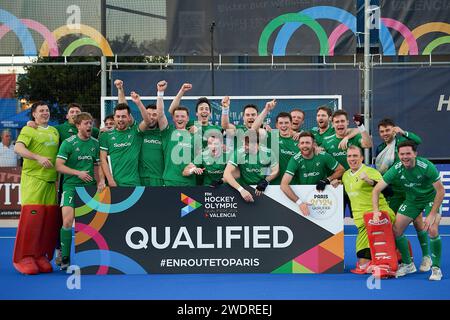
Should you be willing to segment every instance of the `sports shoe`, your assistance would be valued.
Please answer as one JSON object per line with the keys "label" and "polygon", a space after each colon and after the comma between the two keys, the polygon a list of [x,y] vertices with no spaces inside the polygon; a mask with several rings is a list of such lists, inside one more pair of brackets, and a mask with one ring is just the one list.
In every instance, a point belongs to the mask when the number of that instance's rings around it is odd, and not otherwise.
{"label": "sports shoe", "polygon": [[53,269],[49,261],[45,256],[40,256],[42,257],[35,258],[36,265],[38,266],[39,270],[39,272],[44,273],[49,273],[53,272]]}
{"label": "sports shoe", "polygon": [[70,265],[70,258],[66,256],[64,257],[62,257],[61,265],[60,266],[60,270],[67,270],[67,269]]}
{"label": "sports shoe", "polygon": [[370,261],[362,265],[358,262],[357,263],[355,269],[352,269],[349,271],[355,274],[368,274],[372,273],[373,267],[372,262]]}
{"label": "sports shoe", "polygon": [[415,266],[413,262],[409,263],[411,264],[403,264],[405,263],[400,264],[395,276],[397,277],[401,277],[406,275],[407,274],[414,273],[417,271]]}
{"label": "sports shoe", "polygon": [[62,260],[62,253],[60,248],[57,248],[56,251],[55,263],[57,266],[61,266]]}
{"label": "sports shoe", "polygon": [[39,269],[33,257],[28,256],[23,258],[18,262],[13,264],[16,270],[23,274],[30,275],[40,274],[39,273]]}
{"label": "sports shoe", "polygon": [[419,268],[419,269],[421,272],[425,272],[430,271],[432,265],[432,261],[430,256],[423,256],[421,264]]}
{"label": "sports shoe", "polygon": [[436,281],[440,281],[442,277],[442,272],[440,268],[438,267],[432,267],[431,270],[432,272],[429,278],[429,280]]}

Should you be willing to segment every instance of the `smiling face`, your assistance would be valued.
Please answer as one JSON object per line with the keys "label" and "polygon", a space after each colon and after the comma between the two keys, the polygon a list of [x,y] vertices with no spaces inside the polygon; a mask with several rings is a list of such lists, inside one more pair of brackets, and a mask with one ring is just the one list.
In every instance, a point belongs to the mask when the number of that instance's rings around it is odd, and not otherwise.
{"label": "smiling face", "polygon": [[284,137],[289,136],[290,136],[290,132],[291,130],[292,124],[289,118],[287,117],[279,117],[276,124],[276,128],[279,129],[280,133],[280,135]]}
{"label": "smiling face", "polygon": [[82,120],[81,123],[76,125],[80,137],[85,140],[91,137],[92,132],[92,128],[93,124],[92,120]]}
{"label": "smiling face", "polygon": [[345,115],[338,115],[334,117],[333,118],[333,126],[336,132],[336,136],[339,137],[344,137],[346,134],[349,122]]}
{"label": "smiling face", "polygon": [[68,111],[68,112],[66,116],[66,120],[67,119],[69,123],[74,124],[74,120],[75,116],[81,113],[82,111],[77,107],[71,107]]}
{"label": "smiling face", "polygon": [[198,105],[196,115],[199,122],[203,125],[207,125],[209,121],[211,115],[210,106],[206,103],[204,102]]}
{"label": "smiling face", "polygon": [[126,129],[131,120],[130,114],[129,114],[128,110],[124,109],[120,109],[122,110],[116,110],[114,116],[115,126],[117,130],[121,131]]}
{"label": "smiling face", "polygon": [[395,135],[395,133],[393,129],[394,127],[390,125],[386,126],[379,126],[379,134],[385,143],[389,143],[394,139]]}
{"label": "smiling face", "polygon": [[358,170],[361,166],[363,162],[364,158],[362,154],[361,155],[361,150],[358,148],[349,148],[347,151],[347,161],[351,170],[354,172]]}
{"label": "smiling face", "polygon": [[302,136],[304,137],[300,137],[298,145],[300,149],[302,156],[306,157],[304,158],[309,158],[312,156],[313,152],[313,148],[314,142],[312,137],[306,136]]}
{"label": "smiling face", "polygon": [[37,125],[47,125],[49,121],[50,117],[50,113],[49,109],[47,105],[39,105],[32,114],[33,118],[34,118]]}
{"label": "smiling face", "polygon": [[415,166],[415,161],[417,156],[417,152],[413,150],[414,149],[410,146],[402,146],[404,147],[399,147],[398,152],[399,157],[401,161],[405,168],[411,168]]}
{"label": "smiling face", "polygon": [[158,123],[158,113],[156,109],[151,108],[147,108],[146,111],[150,119],[150,124],[149,122],[148,128],[152,129],[156,128],[156,127]]}
{"label": "smiling face", "polygon": [[326,129],[329,125],[330,118],[328,114],[325,110],[319,110],[316,115],[316,119],[318,127],[321,129]]}
{"label": "smiling face", "polygon": [[176,129],[182,130],[187,128],[186,127],[186,126],[189,120],[189,116],[187,111],[185,110],[175,110],[173,115],[173,119]]}
{"label": "smiling face", "polygon": [[248,129],[252,129],[251,128],[258,115],[258,111],[255,108],[251,107],[247,107],[244,111],[243,118],[244,124]]}
{"label": "smiling face", "polygon": [[292,120],[292,130],[297,131],[299,131],[304,122],[304,115],[302,112],[298,111],[293,111],[289,114],[291,114]]}

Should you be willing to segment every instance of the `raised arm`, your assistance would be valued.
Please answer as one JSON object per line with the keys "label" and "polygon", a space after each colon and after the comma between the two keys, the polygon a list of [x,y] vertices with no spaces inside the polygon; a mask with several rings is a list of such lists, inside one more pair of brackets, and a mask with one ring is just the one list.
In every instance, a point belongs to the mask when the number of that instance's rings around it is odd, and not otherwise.
{"label": "raised arm", "polygon": [[181,99],[187,91],[191,90],[192,88],[192,84],[188,83],[184,83],[181,87],[178,93],[172,102],[169,108],[169,113],[172,114],[173,114],[174,110],[180,105]]}
{"label": "raised arm", "polygon": [[255,120],[252,126],[252,129],[256,131],[260,128],[269,112],[270,112],[275,108],[276,104],[276,100],[274,98],[273,100],[266,103],[265,107]]}
{"label": "raised arm", "polygon": [[132,91],[130,94],[132,101],[135,103],[139,110],[143,121],[140,122],[139,127],[140,131],[143,131],[147,130],[148,126],[149,125],[151,121],[149,116],[144,105],[143,104],[140,97],[136,92]]}
{"label": "raised arm", "polygon": [[230,129],[231,130],[235,130],[236,128],[234,125],[229,122],[230,101],[230,100],[229,96],[225,96],[222,100],[221,103],[222,108],[221,121],[221,125],[224,130]]}
{"label": "raised arm", "polygon": [[114,81],[114,85],[116,86],[118,93],[118,103],[126,103],[126,99],[123,85],[123,81],[119,79],[117,79]]}
{"label": "raised arm", "polygon": [[422,139],[416,134],[412,132],[406,131],[397,126],[393,128],[393,129],[395,133],[400,134],[406,138],[413,141],[417,144],[421,144],[422,143]]}
{"label": "raised arm", "polygon": [[168,126],[168,122],[164,109],[164,93],[167,88],[168,83],[164,80],[158,82],[157,87],[157,104],[156,102],[158,117],[158,126],[160,130],[164,130]]}

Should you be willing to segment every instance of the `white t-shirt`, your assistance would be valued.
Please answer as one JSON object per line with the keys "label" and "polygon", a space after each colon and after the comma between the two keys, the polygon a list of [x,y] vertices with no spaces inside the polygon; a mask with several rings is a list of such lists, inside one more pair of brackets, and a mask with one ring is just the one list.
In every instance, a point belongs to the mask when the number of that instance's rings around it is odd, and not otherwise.
{"label": "white t-shirt", "polygon": [[15,167],[18,165],[18,161],[19,157],[14,151],[14,147],[12,144],[8,147],[6,146],[2,143],[0,143],[0,167]]}

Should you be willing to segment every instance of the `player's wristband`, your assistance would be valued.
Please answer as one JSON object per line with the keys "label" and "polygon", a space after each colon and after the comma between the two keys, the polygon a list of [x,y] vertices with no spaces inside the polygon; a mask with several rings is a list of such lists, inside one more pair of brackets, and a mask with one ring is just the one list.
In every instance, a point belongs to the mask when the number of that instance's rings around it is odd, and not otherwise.
{"label": "player's wristband", "polygon": [[189,168],[189,173],[192,174],[196,168],[194,167],[190,169]]}
{"label": "player's wristband", "polygon": [[303,201],[300,197],[296,202],[297,205],[301,205],[303,202]]}
{"label": "player's wristband", "polygon": [[157,97],[164,97],[164,91],[157,91]]}
{"label": "player's wristband", "polygon": [[228,115],[229,113],[229,108],[222,108],[222,115]]}
{"label": "player's wristband", "polygon": [[362,133],[362,132],[366,131],[366,129],[364,125],[365,124],[360,124],[362,125],[358,126],[358,130]]}
{"label": "player's wristband", "polygon": [[241,186],[238,188],[238,192],[240,192],[245,189]]}

